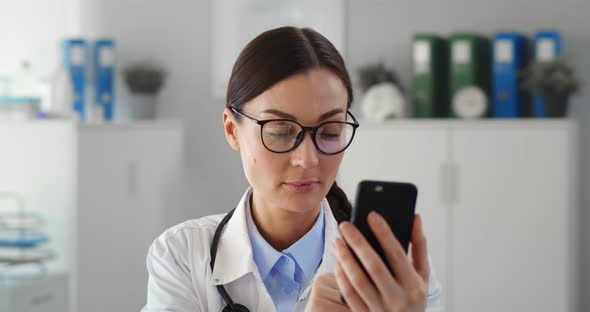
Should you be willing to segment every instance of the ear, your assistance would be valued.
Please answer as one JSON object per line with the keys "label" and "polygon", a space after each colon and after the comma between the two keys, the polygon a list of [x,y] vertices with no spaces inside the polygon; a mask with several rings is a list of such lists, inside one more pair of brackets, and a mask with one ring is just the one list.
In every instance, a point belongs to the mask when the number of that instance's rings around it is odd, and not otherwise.
{"label": "ear", "polygon": [[225,108],[223,112],[223,121],[225,136],[227,141],[231,148],[235,150],[235,151],[239,151],[239,141],[237,135],[237,123],[232,112],[229,108]]}

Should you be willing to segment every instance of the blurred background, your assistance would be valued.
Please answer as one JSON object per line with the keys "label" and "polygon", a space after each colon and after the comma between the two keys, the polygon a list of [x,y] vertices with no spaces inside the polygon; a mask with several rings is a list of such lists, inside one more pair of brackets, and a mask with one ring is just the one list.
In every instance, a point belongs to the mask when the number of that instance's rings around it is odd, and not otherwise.
{"label": "blurred background", "polygon": [[0,311],[138,311],[145,303],[147,276],[144,257],[151,242],[168,227],[188,219],[229,211],[237,204],[247,186],[238,154],[227,147],[222,128],[225,91],[233,62],[244,45],[262,31],[285,25],[312,27],[329,38],[344,57],[356,91],[352,110],[362,123],[352,146],[347,150],[337,180],[352,200],[360,179],[411,181],[419,188],[418,210],[424,217],[434,269],[442,283],[446,311],[590,311],[590,191],[590,108],[586,86],[590,73],[589,1],[520,0],[368,1],[341,0],[309,1],[215,0],[176,1],[104,0],[0,0],[0,125]]}

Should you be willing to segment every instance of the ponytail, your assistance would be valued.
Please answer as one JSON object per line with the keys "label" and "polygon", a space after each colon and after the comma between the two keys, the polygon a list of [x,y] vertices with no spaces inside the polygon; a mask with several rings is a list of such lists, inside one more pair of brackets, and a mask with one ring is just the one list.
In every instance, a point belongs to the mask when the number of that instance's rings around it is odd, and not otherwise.
{"label": "ponytail", "polygon": [[331,208],[333,214],[337,222],[340,223],[344,221],[348,221],[350,218],[352,207],[346,195],[342,189],[337,185],[335,180],[333,184],[326,197],[326,198]]}

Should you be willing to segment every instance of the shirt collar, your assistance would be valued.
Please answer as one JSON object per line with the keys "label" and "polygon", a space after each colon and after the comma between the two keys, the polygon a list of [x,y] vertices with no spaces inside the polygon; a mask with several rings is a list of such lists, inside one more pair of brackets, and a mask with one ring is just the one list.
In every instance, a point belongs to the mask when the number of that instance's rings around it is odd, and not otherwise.
{"label": "shirt collar", "polygon": [[303,273],[306,280],[310,280],[313,276],[321,261],[324,248],[324,207],[321,205],[320,213],[311,229],[301,238],[291,246],[282,252],[277,251],[264,239],[258,230],[253,220],[251,213],[250,200],[247,200],[245,204],[247,221],[254,261],[256,263],[262,279],[265,280],[272,268],[283,254],[289,254],[295,261]]}
{"label": "shirt collar", "polygon": [[324,234],[325,240],[324,238],[323,254],[321,262],[314,276],[300,295],[300,299],[304,299],[308,296],[313,284],[317,277],[325,273],[332,272],[336,261],[336,258],[332,248],[332,244],[340,235],[338,228],[338,224],[332,212],[328,202],[325,198],[321,201],[324,208],[325,219]]}
{"label": "shirt collar", "polygon": [[322,204],[320,207],[320,213],[313,227],[299,240],[283,252],[292,255],[304,274],[305,280],[309,281],[315,273],[322,259],[324,248],[324,208]]}

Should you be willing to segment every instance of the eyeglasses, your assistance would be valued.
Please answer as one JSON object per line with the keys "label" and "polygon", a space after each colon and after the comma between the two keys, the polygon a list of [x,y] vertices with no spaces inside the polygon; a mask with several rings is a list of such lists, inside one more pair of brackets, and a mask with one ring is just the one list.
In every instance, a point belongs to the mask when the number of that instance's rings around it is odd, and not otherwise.
{"label": "eyeglasses", "polygon": [[232,111],[260,125],[261,129],[261,139],[264,146],[270,151],[276,153],[286,153],[295,149],[303,140],[306,131],[312,132],[312,140],[317,149],[324,154],[331,155],[337,154],[342,152],[349,146],[353,139],[356,130],[359,126],[357,119],[347,110],[347,114],[351,116],[353,122],[330,121],[322,123],[315,127],[306,127],[293,120],[287,119],[279,119],[259,120],[249,116],[232,107]]}

